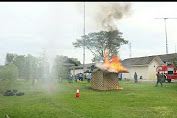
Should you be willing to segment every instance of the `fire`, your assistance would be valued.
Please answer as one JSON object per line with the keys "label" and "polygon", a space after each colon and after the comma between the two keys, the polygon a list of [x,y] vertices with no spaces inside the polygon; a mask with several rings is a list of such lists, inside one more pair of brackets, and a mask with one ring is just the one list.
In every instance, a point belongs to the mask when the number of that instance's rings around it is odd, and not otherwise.
{"label": "fire", "polygon": [[116,89],[124,90],[123,89],[122,87],[118,87],[118,86],[117,84]]}
{"label": "fire", "polygon": [[118,58],[114,55],[113,54],[112,59],[113,60],[109,61],[109,58],[107,54],[105,53],[104,52],[105,59],[104,66],[110,71],[116,72],[117,73],[121,71],[127,71],[127,69],[121,65],[121,63]]}

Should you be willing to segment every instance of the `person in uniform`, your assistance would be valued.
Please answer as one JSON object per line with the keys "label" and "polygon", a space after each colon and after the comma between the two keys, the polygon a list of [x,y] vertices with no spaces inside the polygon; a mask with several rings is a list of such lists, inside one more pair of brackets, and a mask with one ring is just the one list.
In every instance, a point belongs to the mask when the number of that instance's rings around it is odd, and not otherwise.
{"label": "person in uniform", "polygon": [[90,83],[91,75],[89,72],[88,77],[88,83]]}
{"label": "person in uniform", "polygon": [[82,73],[80,73],[79,76],[79,80],[82,80]]}
{"label": "person in uniform", "polygon": [[76,73],[75,78],[76,83],[77,81],[78,75]]}
{"label": "person in uniform", "polygon": [[157,88],[159,81],[162,87],[163,86],[162,83],[163,78],[163,74],[161,75],[158,71],[157,76],[157,82],[156,86]]}
{"label": "person in uniform", "polygon": [[137,73],[135,71],[134,78],[136,84],[138,82],[137,77]]}

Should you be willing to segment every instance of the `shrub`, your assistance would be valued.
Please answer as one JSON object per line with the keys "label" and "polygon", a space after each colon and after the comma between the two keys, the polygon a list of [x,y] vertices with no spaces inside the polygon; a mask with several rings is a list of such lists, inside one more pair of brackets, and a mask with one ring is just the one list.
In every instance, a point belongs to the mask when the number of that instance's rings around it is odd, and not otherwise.
{"label": "shrub", "polygon": [[6,65],[2,67],[1,66],[0,73],[0,92],[4,91],[6,89],[10,88],[10,87],[18,77],[18,71],[16,66],[12,64],[8,64],[10,65]]}

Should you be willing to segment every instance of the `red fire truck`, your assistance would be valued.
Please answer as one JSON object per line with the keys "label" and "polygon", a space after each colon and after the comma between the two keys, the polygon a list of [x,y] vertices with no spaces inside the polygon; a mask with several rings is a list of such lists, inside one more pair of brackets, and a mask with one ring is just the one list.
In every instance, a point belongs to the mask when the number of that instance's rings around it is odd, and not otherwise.
{"label": "red fire truck", "polygon": [[158,66],[156,69],[156,75],[158,71],[161,75],[163,72],[164,76],[164,83],[166,79],[170,84],[172,78],[173,79],[177,79],[177,70],[176,66],[172,63],[170,62],[168,62],[164,65]]}

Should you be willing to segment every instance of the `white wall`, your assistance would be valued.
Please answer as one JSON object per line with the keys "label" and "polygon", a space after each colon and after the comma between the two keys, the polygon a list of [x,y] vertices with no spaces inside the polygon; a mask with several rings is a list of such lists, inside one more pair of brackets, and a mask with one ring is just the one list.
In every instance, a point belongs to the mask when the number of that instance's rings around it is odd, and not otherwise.
{"label": "white wall", "polygon": [[136,72],[138,76],[138,80],[139,79],[141,75],[143,79],[143,80],[147,80],[148,78],[148,65],[144,65],[146,66],[137,66],[127,67],[127,69],[129,73],[122,73],[122,79],[126,78],[132,80],[134,80],[134,73]]}
{"label": "white wall", "polygon": [[157,60],[157,58],[156,58],[149,64],[148,69],[148,76],[149,80],[151,80],[156,81],[157,77],[156,76],[156,70],[157,66],[159,66],[160,65]]}
{"label": "white wall", "polygon": [[[75,69],[75,74],[82,73],[83,73],[83,69]],[[73,70],[71,70],[71,73],[74,74]]]}

